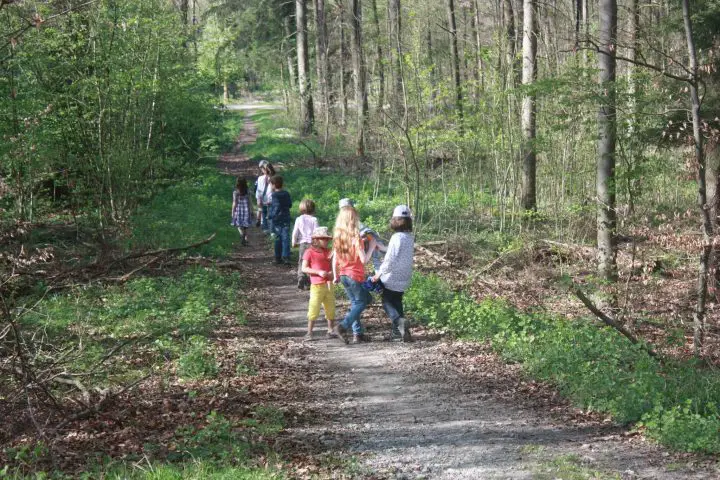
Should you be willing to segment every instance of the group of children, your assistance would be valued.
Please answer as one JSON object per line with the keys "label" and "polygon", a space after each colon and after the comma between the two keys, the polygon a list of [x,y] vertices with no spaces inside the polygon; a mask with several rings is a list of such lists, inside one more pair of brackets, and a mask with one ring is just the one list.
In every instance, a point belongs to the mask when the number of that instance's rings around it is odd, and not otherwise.
{"label": "group of children", "polygon": [[[273,166],[264,160],[260,164],[261,174],[256,185],[256,197],[258,208],[256,225],[275,235],[275,263],[290,264],[290,246],[299,248],[298,288],[310,290],[306,340],[312,339],[314,325],[323,309],[327,320],[327,337],[348,340],[348,333],[352,331],[352,343],[359,343],[364,340],[361,314],[373,300],[369,290],[381,291],[383,308],[392,322],[391,338],[403,341],[410,340],[409,325],[403,310],[403,294],[410,284],[413,266],[414,241],[411,210],[404,204],[395,208],[390,219],[390,229],[394,232],[388,244],[384,244],[376,232],[362,225],[352,200],[346,198],[339,201],[339,208],[332,236],[327,227],[319,226],[315,215],[315,202],[306,198],[299,205],[300,212],[290,233],[290,210],[292,203],[289,193],[283,189],[283,178],[275,174]],[[253,216],[246,180],[239,178],[233,193],[232,224],[240,231],[243,244],[247,244],[247,229],[252,223]],[[341,321],[336,322],[334,286],[341,282],[350,303],[350,309]],[[375,274],[366,277],[365,265],[373,259]],[[328,245],[332,239],[332,249]],[[380,260],[384,251],[384,260]]]}

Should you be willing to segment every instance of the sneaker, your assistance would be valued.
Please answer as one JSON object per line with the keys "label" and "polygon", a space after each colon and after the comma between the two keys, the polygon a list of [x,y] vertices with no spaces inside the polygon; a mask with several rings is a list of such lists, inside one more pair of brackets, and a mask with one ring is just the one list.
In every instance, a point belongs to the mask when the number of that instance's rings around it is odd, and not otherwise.
{"label": "sneaker", "polygon": [[312,341],[313,337],[312,333],[308,333],[303,337],[303,341]]}
{"label": "sneaker", "polygon": [[282,259],[277,257],[276,257],[274,261],[274,264],[277,265],[281,265],[282,263]]}
{"label": "sneaker", "polygon": [[362,334],[353,334],[352,342],[350,343],[354,344],[358,344],[362,343],[363,339],[362,338]]}
{"label": "sneaker", "polygon": [[343,340],[347,345],[348,342],[346,336],[346,334],[347,330],[338,322],[334,327],[332,333],[332,334],[336,336],[333,338],[339,338]]}
{"label": "sneaker", "polygon": [[401,338],[401,342],[407,342],[411,341],[411,338],[409,328],[409,323],[407,319],[403,317],[400,317],[397,322],[397,328]]}
{"label": "sneaker", "polygon": [[333,331],[328,331],[326,334],[326,338],[330,339],[334,339],[339,338],[338,334]]}
{"label": "sneaker", "polygon": [[281,261],[282,264],[285,265],[291,265],[290,259],[287,257],[283,257]]}

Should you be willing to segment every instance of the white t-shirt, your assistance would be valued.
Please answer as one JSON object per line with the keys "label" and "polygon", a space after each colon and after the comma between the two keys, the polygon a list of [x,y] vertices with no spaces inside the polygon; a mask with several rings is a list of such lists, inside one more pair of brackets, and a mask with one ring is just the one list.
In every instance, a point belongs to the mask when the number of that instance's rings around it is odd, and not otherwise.
{"label": "white t-shirt", "polygon": [[[258,205],[270,205],[272,201],[272,186],[267,175],[260,175],[257,181],[256,200]],[[263,192],[266,194],[263,197]]]}

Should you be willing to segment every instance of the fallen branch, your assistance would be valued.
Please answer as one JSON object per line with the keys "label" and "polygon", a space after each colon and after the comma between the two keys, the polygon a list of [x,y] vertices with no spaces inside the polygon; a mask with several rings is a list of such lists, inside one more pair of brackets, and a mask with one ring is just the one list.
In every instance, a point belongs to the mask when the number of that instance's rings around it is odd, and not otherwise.
{"label": "fallen branch", "polygon": [[453,265],[452,261],[418,244],[415,244],[415,249],[443,264],[451,266]]}
{"label": "fallen branch", "polygon": [[638,338],[634,335],[622,325],[614,319],[600,310],[584,293],[577,284],[572,283],[569,290],[599,319],[608,326],[612,327],[628,339],[633,344],[642,346],[650,356],[657,357],[657,354],[650,345],[644,342],[640,342]]}
{"label": "fallen branch", "polygon": [[149,261],[136,268],[125,274],[120,277],[110,278],[107,280],[115,281],[119,283],[123,283],[127,281],[131,276],[155,262],[161,258],[157,256]]}
{"label": "fallen branch", "polygon": [[116,263],[132,259],[150,256],[156,256],[195,248],[210,242],[216,237],[216,233],[214,233],[206,239],[187,246],[162,249],[152,251],[130,254],[112,261],[110,267]]}

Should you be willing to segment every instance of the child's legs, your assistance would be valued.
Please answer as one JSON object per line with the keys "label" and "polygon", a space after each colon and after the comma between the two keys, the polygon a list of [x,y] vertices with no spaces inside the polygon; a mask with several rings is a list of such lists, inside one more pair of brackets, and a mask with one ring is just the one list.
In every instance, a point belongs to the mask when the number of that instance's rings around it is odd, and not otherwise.
{"label": "child's legs", "polygon": [[335,317],[336,313],[335,302],[334,290],[328,283],[320,285],[323,292],[322,297],[322,303],[326,319],[328,323],[328,331],[332,330]]}
{"label": "child's legs", "polygon": [[279,228],[278,234],[281,239],[281,253],[283,258],[289,259],[291,246],[290,229],[289,225],[284,225]]}
{"label": "child's legs", "polygon": [[274,249],[275,259],[278,260],[282,257],[282,241],[280,233],[280,226],[276,226],[272,228],[275,235],[274,242]]}
{"label": "child's legs", "polygon": [[261,207],[261,226],[262,230],[266,232],[270,230],[270,225],[268,219],[268,212],[269,208],[266,204]]}
{"label": "child's legs", "polygon": [[364,310],[369,302],[367,297],[369,297],[369,293],[364,289],[360,283],[344,275],[340,277],[351,304],[351,307],[342,322],[342,326],[347,330],[351,325],[354,334],[358,334],[362,333],[362,325],[360,319],[361,314]]}
{"label": "child's legs", "polygon": [[299,243],[299,249],[298,256],[299,254],[298,263],[298,267],[297,276],[298,280],[303,280],[306,276],[302,271],[303,256],[306,250],[309,248],[310,244],[306,243]]}
{"label": "child's legs", "polygon": [[311,332],[315,322],[320,314],[320,308],[323,303],[324,298],[324,294],[323,289],[324,285],[312,285],[310,289],[310,297],[308,307],[308,312],[307,316],[308,320],[308,332]]}
{"label": "child's legs", "polygon": [[382,302],[383,308],[392,322],[394,322],[400,317],[404,316],[404,312],[402,300],[403,298],[404,292],[397,292],[384,288],[382,295]]}

